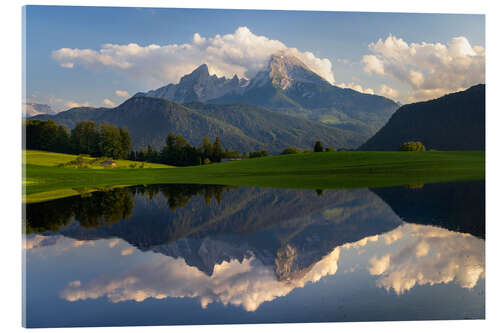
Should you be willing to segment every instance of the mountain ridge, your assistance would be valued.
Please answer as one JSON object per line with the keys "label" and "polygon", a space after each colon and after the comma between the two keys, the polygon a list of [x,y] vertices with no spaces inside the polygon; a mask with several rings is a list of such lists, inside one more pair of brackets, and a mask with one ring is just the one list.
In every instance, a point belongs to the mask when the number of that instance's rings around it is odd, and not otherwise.
{"label": "mountain ridge", "polygon": [[462,91],[448,94],[433,100],[404,105],[396,111],[384,127],[379,130],[376,134],[359,147],[359,150],[397,150],[402,143],[410,141],[421,141],[427,149],[454,150],[485,150],[485,84],[479,84]]}
{"label": "mountain ridge", "polygon": [[76,108],[52,116],[44,115],[36,116],[30,119],[51,120],[71,128],[78,122],[84,120],[90,120],[98,122],[105,122],[128,128],[134,145],[134,149],[141,149],[150,143],[156,150],[164,147],[166,135],[171,132],[183,135],[192,145],[200,145],[205,135],[213,141],[219,135],[224,148],[246,152],[265,149],[271,152],[279,152],[289,146],[296,146],[302,149],[310,149],[315,140],[321,140],[326,145],[337,147],[355,147],[361,143],[354,133],[343,130],[331,128],[325,125],[307,120],[272,112],[266,109],[255,106],[242,104],[234,105],[206,105],[200,102],[184,105],[160,98],[137,96],[129,99],[115,108],[88,108],[84,107]]}

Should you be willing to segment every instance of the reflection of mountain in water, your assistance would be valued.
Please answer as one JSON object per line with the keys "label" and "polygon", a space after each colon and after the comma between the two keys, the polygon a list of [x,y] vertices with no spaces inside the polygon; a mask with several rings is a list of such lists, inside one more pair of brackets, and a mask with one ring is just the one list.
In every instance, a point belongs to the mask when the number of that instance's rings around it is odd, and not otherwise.
{"label": "reflection of mountain in water", "polygon": [[[289,279],[278,279],[273,265],[266,265],[253,255],[240,261],[235,259],[216,264],[211,275],[205,274],[182,259],[159,255],[152,260],[127,262],[126,269],[103,275],[84,281],[77,280],[71,281],[61,290],[60,297],[68,301],[75,301],[105,297],[112,302],[133,301],[141,302],[149,298],[189,297],[198,299],[203,308],[214,301],[227,305],[241,306],[247,311],[256,311],[261,304],[289,294],[293,290],[321,280],[326,277],[339,273],[339,262],[343,252],[357,251],[359,257],[365,257],[359,262],[351,265],[350,272],[360,269],[366,268],[370,275],[375,276],[375,285],[400,295],[405,293],[417,286],[429,286],[452,283],[472,291],[484,277],[484,240],[472,236],[436,227],[404,223],[395,229],[380,235],[370,236],[353,243],[346,243],[337,247],[299,275],[295,275]],[[347,260],[342,260],[345,269]]]}
{"label": "reflection of mountain in water", "polygon": [[[262,263],[274,266],[279,279],[288,279],[305,274],[309,267],[340,245],[394,229],[401,223],[388,206],[367,189],[324,191],[320,197],[315,191],[249,188],[228,189],[224,187],[205,187],[186,185],[162,185],[144,188],[140,187],[128,189],[129,196],[133,195],[133,212],[120,222],[88,226],[77,223],[66,224],[56,233],[79,240],[88,240],[119,237],[141,250],[158,252],[175,258],[182,257],[190,264],[211,276],[215,265],[233,259],[243,260],[251,255],[256,256]],[[63,207],[77,207],[74,217],[82,216],[82,200],[93,206],[92,194],[90,198],[75,199],[79,204],[63,201]],[[28,222],[32,229],[41,230],[41,226],[36,221],[38,216],[29,212],[43,212],[41,203],[33,210],[28,206]],[[66,218],[72,214],[61,208],[61,215]],[[120,189],[122,200],[128,202],[128,196]],[[125,204],[115,203],[118,213]],[[171,209],[173,198],[177,198],[175,209]],[[180,196],[186,198],[192,195],[191,199],[179,200]],[[205,193],[217,193],[209,197]],[[49,203],[54,210],[55,202]],[[185,193],[175,193],[181,190]],[[104,200],[101,195],[98,200]]]}
{"label": "reflection of mountain in water", "polygon": [[[454,230],[464,230],[477,235],[477,230],[484,230],[484,183],[465,183],[425,185],[423,189],[395,188],[373,190],[377,195],[366,189],[344,190],[328,190],[319,195],[314,191],[252,188],[231,188],[223,186],[188,185],[161,185],[141,187],[94,193],[84,198],[69,198],[28,206],[27,215],[28,231],[52,230],[58,234],[80,240],[120,238],[143,251],[153,251],[174,258],[182,258],[190,265],[211,276],[216,265],[234,260],[240,261],[253,257],[264,265],[272,266],[279,280],[296,280],[306,275],[314,265],[338,246],[393,230],[402,223],[401,219],[423,224],[441,225]],[[471,198],[470,190],[479,191],[474,200],[466,200]],[[80,223],[71,223],[74,217]]]}
{"label": "reflection of mountain in water", "polygon": [[382,188],[377,188],[372,190],[392,208],[404,221],[421,224],[441,226],[449,230],[468,233],[484,239],[485,235],[485,181],[475,181],[472,182],[427,184],[421,187],[411,188],[398,187]]}

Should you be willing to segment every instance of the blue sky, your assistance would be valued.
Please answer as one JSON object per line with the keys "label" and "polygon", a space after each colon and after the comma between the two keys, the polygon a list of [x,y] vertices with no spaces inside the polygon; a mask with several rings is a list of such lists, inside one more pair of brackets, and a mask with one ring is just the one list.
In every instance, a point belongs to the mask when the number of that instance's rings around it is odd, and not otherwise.
{"label": "blue sky", "polygon": [[[478,15],[371,13],[285,11],[167,9],[136,8],[27,6],[26,11],[26,46],[27,100],[49,104],[59,110],[80,104],[94,106],[117,105],[126,99],[125,91],[132,95],[136,92],[152,89],[177,80],[183,69],[190,70],[199,61],[208,62],[211,72],[220,75],[252,75],[263,63],[263,57],[276,45],[271,41],[280,41],[280,47],[296,48],[299,56],[311,51],[314,56],[311,69],[324,76],[332,74],[334,84],[370,93],[382,94],[394,99],[407,102],[434,97],[447,92],[463,89],[473,84],[484,82],[484,49],[485,45],[484,16]],[[228,39],[214,40],[215,35],[237,35],[238,27],[245,27],[245,43],[255,43],[256,54],[247,56],[242,45]],[[207,40],[195,53],[178,49],[170,56],[168,45],[192,44],[195,32]],[[204,53],[209,46],[219,48],[215,54],[224,53],[220,60]],[[101,51],[103,44],[114,44],[113,50]],[[242,51],[245,59],[232,57],[234,51]],[[156,51],[146,47],[152,43],[162,48]],[[131,43],[139,44],[133,49],[125,46]]]}

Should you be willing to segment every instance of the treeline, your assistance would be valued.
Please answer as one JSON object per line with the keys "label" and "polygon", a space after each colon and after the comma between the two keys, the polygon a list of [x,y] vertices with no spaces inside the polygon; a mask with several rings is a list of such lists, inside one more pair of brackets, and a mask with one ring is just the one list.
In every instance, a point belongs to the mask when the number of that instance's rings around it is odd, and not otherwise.
{"label": "treeline", "polygon": [[216,137],[212,144],[208,137],[204,137],[202,145],[197,147],[192,146],[188,142],[182,135],[171,133],[166,137],[165,145],[160,151],[156,151],[149,144],[145,149],[138,151],[132,151],[129,157],[130,160],[139,161],[144,161],[154,163],[161,163],[176,166],[191,166],[221,162],[222,159],[227,158],[231,159],[248,158],[250,154],[242,154],[236,151],[230,151],[223,148],[219,137]]}
{"label": "treeline", "polygon": [[[104,226],[110,226],[132,216],[134,205],[134,197],[141,195],[151,199],[159,194],[167,201],[168,207],[172,210],[183,208],[188,204],[192,197],[200,195],[204,197],[204,201],[208,206],[214,198],[219,205],[222,201],[222,193],[235,188],[230,186],[220,185],[185,184],[167,184],[163,185],[138,186],[127,188],[120,188],[93,192],[86,195],[70,197],[38,203],[34,203],[26,205],[25,230],[27,234],[51,231],[55,232],[71,223],[76,219],[82,227],[89,229]],[[172,224],[168,229],[175,233],[183,234],[182,231],[187,227],[183,224]]]}
{"label": "treeline", "polygon": [[80,154],[86,154],[96,157],[106,156],[115,159],[124,159],[128,157],[130,153],[132,145],[131,139],[128,131],[124,128],[120,128],[108,123],[97,123],[93,121],[84,121],[77,123],[75,127],[70,132],[66,127],[59,125],[52,121],[29,120],[25,121],[26,135],[26,149],[42,150],[61,153]]}

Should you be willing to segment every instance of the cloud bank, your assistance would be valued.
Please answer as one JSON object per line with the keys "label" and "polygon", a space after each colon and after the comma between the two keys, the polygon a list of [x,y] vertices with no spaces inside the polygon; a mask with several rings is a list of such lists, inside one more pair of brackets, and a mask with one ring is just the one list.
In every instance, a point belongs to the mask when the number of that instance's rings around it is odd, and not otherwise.
{"label": "cloud bank", "polygon": [[454,282],[463,288],[472,289],[480,279],[484,279],[485,275],[484,240],[476,238],[470,235],[451,231],[437,227],[426,226],[411,224],[406,224],[385,235],[386,244],[391,244],[400,240],[404,236],[409,238],[408,244],[402,247],[393,253],[388,253],[379,257],[375,256],[370,259],[368,269],[371,275],[381,275],[376,285],[388,291],[392,289],[398,295],[405,293],[418,285],[431,285]]}
{"label": "cloud bank", "polygon": [[216,265],[212,276],[207,275],[194,267],[187,265],[184,259],[175,259],[171,257],[160,256],[154,261],[139,265],[115,277],[103,277],[85,284],[78,280],[69,282],[66,288],[62,290],[61,297],[68,301],[94,299],[105,296],[112,302],[118,302],[132,300],[141,302],[148,298],[162,299],[169,297],[181,297],[198,298],[202,309],[212,302],[219,302],[225,305],[229,304],[242,307],[247,311],[255,311],[264,302],[286,295],[295,288],[299,288],[310,282],[316,282],[326,275],[334,275],[337,271],[337,264],[341,248],[337,248],[312,267],[303,277],[289,281],[278,281],[272,266],[265,265],[253,256],[240,262],[236,259]]}
{"label": "cloud bank", "polygon": [[[362,61],[365,72],[391,77],[411,87],[412,91],[407,101],[411,102],[435,98],[451,92],[462,90],[476,84],[485,82],[485,49],[480,46],[471,46],[466,37],[454,37],[446,45],[441,43],[408,43],[402,39],[390,35],[384,40],[380,39],[375,43],[368,44],[372,54],[363,55]],[[390,91],[385,90],[389,96]]]}
{"label": "cloud bank", "polygon": [[331,83],[335,81],[331,62],[327,58],[320,59],[310,52],[302,52],[297,49],[286,46],[283,42],[254,34],[246,27],[239,27],[233,34],[219,35],[207,38],[195,33],[190,43],[159,45],[154,44],[143,46],[133,43],[126,45],[106,43],[99,50],[70,48],[62,48],[52,52],[52,58],[58,62],[61,67],[72,69],[76,66],[82,66],[96,71],[100,71],[108,69],[148,83],[152,85],[163,85],[167,83],[176,83],[184,75],[192,71],[201,64],[206,63],[211,73],[220,76],[230,77],[236,74],[241,77],[251,78],[266,66],[270,56],[279,51],[283,51],[298,58],[303,62],[313,71]]}

